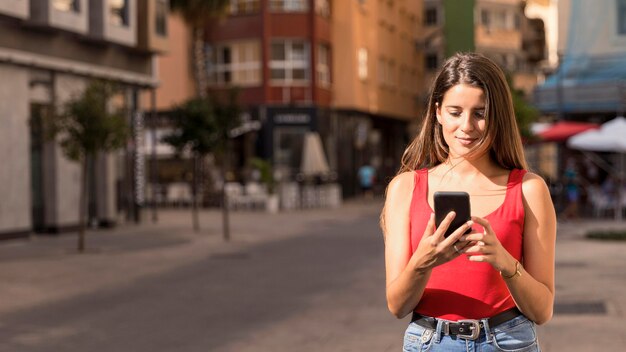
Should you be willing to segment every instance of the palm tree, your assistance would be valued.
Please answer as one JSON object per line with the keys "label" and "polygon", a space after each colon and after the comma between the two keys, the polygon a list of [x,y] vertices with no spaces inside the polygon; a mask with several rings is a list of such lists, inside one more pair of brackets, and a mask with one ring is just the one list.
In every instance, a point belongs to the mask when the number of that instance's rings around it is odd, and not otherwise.
{"label": "palm tree", "polygon": [[197,95],[200,97],[206,97],[207,91],[207,80],[205,67],[204,40],[205,30],[208,25],[226,13],[230,0],[170,0],[170,6],[173,12],[178,13],[182,16],[185,22],[190,26],[192,31],[193,55],[193,68],[196,81]]}

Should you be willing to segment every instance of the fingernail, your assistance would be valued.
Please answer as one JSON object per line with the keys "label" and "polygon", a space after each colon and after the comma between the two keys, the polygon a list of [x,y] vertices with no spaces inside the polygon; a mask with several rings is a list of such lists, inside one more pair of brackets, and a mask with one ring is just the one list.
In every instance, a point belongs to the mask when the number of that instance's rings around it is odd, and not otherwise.
{"label": "fingernail", "polygon": [[473,221],[471,220],[467,222],[467,226],[470,227],[473,225]]}

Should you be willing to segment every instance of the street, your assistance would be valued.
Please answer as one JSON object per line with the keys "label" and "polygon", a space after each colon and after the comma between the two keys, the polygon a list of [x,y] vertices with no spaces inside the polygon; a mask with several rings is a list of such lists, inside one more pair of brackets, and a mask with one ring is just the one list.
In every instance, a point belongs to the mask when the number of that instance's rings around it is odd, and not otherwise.
{"label": "street", "polygon": [[[378,227],[375,207],[369,207],[364,213],[322,221],[308,221],[303,233],[271,241],[237,240],[220,248],[212,253],[205,247],[213,243],[204,239],[190,239],[170,245],[177,248],[177,255],[160,253],[163,247],[153,252],[172,261],[157,271],[143,274],[129,273],[132,279],[112,279],[108,269],[117,271],[117,275],[124,275],[131,265],[86,265],[96,270],[87,275],[77,274],[91,289],[67,288],[68,296],[12,310],[10,302],[4,301],[0,323],[0,351],[267,351],[316,350],[349,351],[356,350],[399,351],[405,323],[392,317],[385,308],[384,283],[383,243]],[[134,258],[149,249],[127,253],[115,250],[87,253],[84,258],[74,254],[57,254],[43,261],[55,262],[109,256],[145,265],[146,258]],[[108,285],[93,284],[100,275],[107,277]],[[102,233],[91,235],[87,240],[97,243]],[[281,224],[279,220],[273,226],[294,228],[296,224]],[[81,286],[81,281],[69,282],[62,278],[62,284]],[[64,236],[61,240],[70,246],[73,236]],[[33,264],[43,271],[46,266],[40,261]],[[17,259],[8,263],[18,265],[21,260]],[[235,229],[238,215],[234,214],[233,219]],[[176,263],[177,258],[185,264]],[[39,285],[31,283],[33,289]]]}
{"label": "street", "polygon": [[[231,215],[233,240],[229,243],[222,242],[219,211],[201,212],[202,232],[191,232],[191,215],[185,209],[161,212],[158,224],[131,225],[124,225],[112,230],[91,231],[87,238],[87,253],[74,253],[75,235],[0,242],[0,351],[384,351],[400,351],[407,319],[397,320],[387,311],[385,299],[383,242],[378,225],[379,201],[358,202],[353,201],[338,209],[310,210],[271,215],[260,212],[238,212]],[[588,241],[580,237],[586,227],[608,226],[603,223],[560,223],[557,245],[557,296],[553,321],[538,328],[543,351],[619,350],[624,343],[625,327],[614,323],[625,311],[624,286],[625,243]],[[623,228],[623,223],[608,223]]]}

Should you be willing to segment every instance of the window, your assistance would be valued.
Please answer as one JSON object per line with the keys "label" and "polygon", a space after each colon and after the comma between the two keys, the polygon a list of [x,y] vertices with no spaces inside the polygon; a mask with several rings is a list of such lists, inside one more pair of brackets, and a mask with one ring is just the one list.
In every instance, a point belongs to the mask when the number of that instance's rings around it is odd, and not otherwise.
{"label": "window", "polygon": [[260,11],[260,0],[230,0],[230,6],[229,10],[231,15],[249,14],[256,13]]}
{"label": "window", "polygon": [[315,0],[315,13],[323,17],[328,18],[330,17],[330,0]]}
{"label": "window", "polygon": [[438,23],[438,19],[437,8],[427,8],[425,11],[425,25],[428,26],[436,26]]}
{"label": "window", "polygon": [[167,36],[167,23],[168,5],[166,0],[156,0],[155,9],[155,29],[157,34],[161,36]]}
{"label": "window", "polygon": [[79,6],[79,0],[53,0],[52,4],[54,9],[61,11],[74,12],[78,12],[80,11]]}
{"label": "window", "polygon": [[260,46],[258,41],[244,41],[210,46],[207,47],[207,71],[210,85],[227,85],[248,86],[259,85],[261,81]]}
{"label": "window", "polygon": [[128,0],[108,0],[109,8],[109,23],[114,25],[125,26],[129,25],[128,6]]}
{"label": "window", "polygon": [[304,12],[308,11],[308,0],[270,0],[270,10],[274,12]]}
{"label": "window", "polygon": [[271,44],[269,68],[270,66],[270,77],[271,81],[282,84],[299,83],[306,83],[309,79],[309,51],[308,44],[303,41],[286,40],[284,41],[275,41]]}
{"label": "window", "polygon": [[317,84],[322,87],[329,87],[331,83],[330,60],[330,51],[329,46],[324,44],[318,45],[316,68],[317,76]]}
{"label": "window", "polygon": [[358,78],[363,81],[367,79],[368,77],[368,53],[367,49],[363,48],[359,48],[357,53],[358,73]]}
{"label": "window", "polygon": [[485,27],[489,28],[490,26],[490,14],[488,10],[482,9],[481,12],[481,24]]}
{"label": "window", "polygon": [[618,35],[626,35],[626,0],[618,0],[617,3],[618,8],[617,15],[617,31]]}
{"label": "window", "polygon": [[426,55],[425,60],[426,70],[428,71],[432,71],[437,70],[439,66],[439,62],[438,55],[435,53],[430,53]]}

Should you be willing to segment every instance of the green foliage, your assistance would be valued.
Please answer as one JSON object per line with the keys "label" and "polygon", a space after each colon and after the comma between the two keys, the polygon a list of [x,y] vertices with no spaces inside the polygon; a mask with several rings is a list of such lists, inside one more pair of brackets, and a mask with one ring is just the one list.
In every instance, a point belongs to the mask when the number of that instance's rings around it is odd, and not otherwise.
{"label": "green foliage", "polygon": [[214,17],[220,16],[225,14],[231,0],[170,0],[170,7],[173,12],[180,13],[184,20],[193,27],[200,27],[209,23],[214,19]]}
{"label": "green foliage", "polygon": [[598,230],[594,231],[591,231],[586,234],[586,237],[592,239],[605,240],[626,241],[626,230]]}
{"label": "green foliage", "polygon": [[65,155],[70,159],[76,161],[82,160],[89,155],[94,155],[101,151],[107,152],[123,147],[129,135],[129,129],[123,114],[119,112],[110,113],[107,108],[109,99],[116,92],[116,88],[111,84],[101,81],[92,81],[82,94],[66,103],[61,114],[50,120],[50,132],[52,138],[59,138],[59,142]]}
{"label": "green foliage", "polygon": [[174,132],[164,137],[163,141],[171,145],[180,153],[187,149],[196,155],[205,155],[211,152],[219,152],[225,149],[228,138],[228,132],[233,128],[239,125],[239,119],[240,109],[237,103],[237,92],[233,90],[229,94],[228,102],[224,103],[214,96],[207,98],[192,98],[175,109],[172,114]]}
{"label": "green foliage", "polygon": [[270,194],[274,192],[275,181],[273,175],[273,169],[270,161],[259,158],[253,158],[249,160],[252,166],[253,167],[260,171],[261,180],[267,187]]}
{"label": "green foliage", "polygon": [[540,115],[538,110],[527,102],[523,91],[514,88],[510,77],[506,77],[511,91],[515,115],[522,137],[526,139],[532,139],[533,135],[530,128],[532,123],[536,121]]}
{"label": "green foliage", "polygon": [[179,106],[172,112],[172,120],[174,128],[174,132],[164,137],[163,141],[173,146],[179,154],[188,148],[196,155],[205,155],[217,147],[219,137],[217,129],[217,124],[213,108],[207,99],[197,98],[193,98]]}

